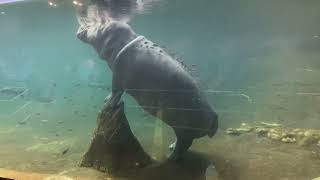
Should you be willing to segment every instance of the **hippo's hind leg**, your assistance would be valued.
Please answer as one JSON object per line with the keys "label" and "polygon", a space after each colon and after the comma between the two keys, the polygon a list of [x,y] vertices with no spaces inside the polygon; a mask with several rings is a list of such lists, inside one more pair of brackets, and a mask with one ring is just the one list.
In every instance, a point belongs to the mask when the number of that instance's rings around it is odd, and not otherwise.
{"label": "hippo's hind leg", "polygon": [[193,140],[193,138],[190,138],[181,136],[177,136],[177,138],[176,142],[169,146],[169,148],[174,148],[173,152],[172,153],[169,157],[169,161],[170,160],[176,161],[179,160],[182,156],[188,149],[192,144]]}
{"label": "hippo's hind leg", "polygon": [[169,150],[174,150],[176,146],[177,140],[175,142],[170,145],[169,146]]}

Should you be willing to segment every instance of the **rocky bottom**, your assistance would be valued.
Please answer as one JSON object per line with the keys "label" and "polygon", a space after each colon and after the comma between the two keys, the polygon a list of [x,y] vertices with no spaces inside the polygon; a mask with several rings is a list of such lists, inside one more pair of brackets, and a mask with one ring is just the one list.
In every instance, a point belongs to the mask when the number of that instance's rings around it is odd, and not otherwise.
{"label": "rocky bottom", "polygon": [[[195,141],[190,151],[197,153],[188,153],[186,160],[177,164],[166,161],[164,157],[150,167],[144,168],[134,176],[128,178],[118,177],[112,177],[105,173],[102,173],[89,168],[80,168],[79,165],[81,158],[89,145],[90,139],[87,134],[73,134],[73,136],[45,137],[45,134],[38,133],[32,129],[2,128],[0,132],[0,169],[1,167],[0,176],[8,175],[7,172],[20,173],[27,173],[19,176],[18,180],[28,180],[27,174],[32,174],[39,179],[33,178],[33,180],[43,180],[48,177],[63,176],[74,179],[98,180],[109,179],[154,179],[173,179],[177,180],[182,179],[191,180],[204,179],[207,175],[208,179],[235,180],[257,180],[255,179],[267,180],[271,179],[278,180],[308,180],[320,177],[320,148],[316,143],[302,146],[298,143],[285,143],[280,140],[273,140],[266,135],[262,136],[254,131],[236,136],[231,136],[220,130],[217,135],[212,138],[203,138]],[[136,134],[148,154],[164,153],[167,156],[171,152],[166,148],[151,148],[154,142],[153,136],[145,136],[146,131],[142,132]],[[162,145],[167,148],[173,139],[169,128],[164,127],[162,130]],[[209,173],[209,167],[215,169]],[[272,126],[269,130],[274,129],[278,129]],[[298,137],[297,142],[301,142]]]}

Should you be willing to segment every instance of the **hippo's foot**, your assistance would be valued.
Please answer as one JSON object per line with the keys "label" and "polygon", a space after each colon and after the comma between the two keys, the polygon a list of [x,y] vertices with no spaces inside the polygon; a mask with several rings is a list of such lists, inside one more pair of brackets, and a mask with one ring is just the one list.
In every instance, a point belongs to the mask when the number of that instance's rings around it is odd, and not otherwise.
{"label": "hippo's foot", "polygon": [[179,161],[183,155],[188,149],[192,144],[193,140],[194,139],[182,138],[177,138],[177,141],[174,143],[175,145],[173,152],[169,157],[169,160],[175,161]]}
{"label": "hippo's foot", "polygon": [[170,145],[169,146],[169,150],[173,151],[175,149],[177,141],[176,141]]}
{"label": "hippo's foot", "polygon": [[122,94],[123,94],[122,91],[118,91],[120,92],[114,92],[110,94],[105,98],[104,102],[106,106],[115,107],[117,106],[120,101]]}
{"label": "hippo's foot", "polygon": [[108,96],[106,96],[105,100],[104,98],[104,103],[107,103],[111,98],[112,94],[111,92]]}

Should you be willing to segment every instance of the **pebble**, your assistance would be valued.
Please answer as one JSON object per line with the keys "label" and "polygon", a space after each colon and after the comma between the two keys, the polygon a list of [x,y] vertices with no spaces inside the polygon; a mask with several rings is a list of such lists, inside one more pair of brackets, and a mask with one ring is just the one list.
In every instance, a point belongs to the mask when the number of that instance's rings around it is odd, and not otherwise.
{"label": "pebble", "polygon": [[271,139],[276,140],[282,139],[281,138],[281,136],[277,134],[273,133],[271,133],[269,132],[267,136]]}
{"label": "pebble", "polygon": [[287,138],[282,138],[281,141],[287,143],[295,143],[296,142],[296,138],[292,138],[286,137]]}

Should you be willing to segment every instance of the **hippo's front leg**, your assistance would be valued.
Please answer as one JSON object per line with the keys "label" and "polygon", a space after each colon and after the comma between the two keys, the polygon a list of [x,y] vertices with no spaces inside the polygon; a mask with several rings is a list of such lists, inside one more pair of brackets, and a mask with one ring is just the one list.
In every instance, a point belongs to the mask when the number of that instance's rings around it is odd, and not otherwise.
{"label": "hippo's front leg", "polygon": [[114,107],[117,106],[120,101],[121,97],[123,93],[123,91],[116,91],[111,93],[105,98],[104,103],[108,106]]}
{"label": "hippo's front leg", "polygon": [[110,94],[106,97],[104,101],[107,106],[109,106],[113,107],[117,106],[120,101],[122,95],[124,91],[119,82],[119,79],[118,79],[116,74],[114,72],[112,82],[112,90],[111,94]]}

